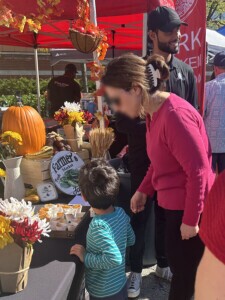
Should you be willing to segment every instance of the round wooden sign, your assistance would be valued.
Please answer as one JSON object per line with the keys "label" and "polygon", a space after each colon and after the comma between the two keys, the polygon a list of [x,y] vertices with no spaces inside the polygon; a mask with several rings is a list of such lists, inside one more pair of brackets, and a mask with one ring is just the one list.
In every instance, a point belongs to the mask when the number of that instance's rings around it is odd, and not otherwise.
{"label": "round wooden sign", "polygon": [[78,184],[78,177],[80,168],[84,165],[83,161],[76,153],[68,151],[61,151],[56,154],[52,159],[50,167],[50,172],[52,180],[57,188],[62,192],[68,195],[81,195],[80,190]]}

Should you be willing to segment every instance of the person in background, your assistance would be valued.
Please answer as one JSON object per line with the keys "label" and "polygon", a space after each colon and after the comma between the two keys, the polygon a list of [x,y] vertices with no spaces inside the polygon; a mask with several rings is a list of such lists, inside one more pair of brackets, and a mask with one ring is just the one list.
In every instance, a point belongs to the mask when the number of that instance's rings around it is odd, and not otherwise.
{"label": "person in background", "polygon": [[47,95],[48,101],[49,113],[50,117],[53,117],[56,111],[60,109],[64,104],[64,102],[79,102],[81,98],[81,90],[80,86],[75,80],[77,72],[77,67],[73,64],[69,64],[65,66],[65,71],[64,75],[54,78],[52,78],[48,85]]}
{"label": "person in background", "polygon": [[148,17],[148,25],[149,37],[153,44],[152,55],[157,54],[163,56],[165,60],[169,67],[170,74],[169,79],[166,83],[166,90],[175,94],[182,98],[190,103],[193,107],[198,108],[198,96],[196,82],[193,70],[191,67],[174,56],[179,52],[179,46],[181,38],[181,25],[186,26],[189,24],[182,22],[179,16],[176,11],[171,8],[163,6],[160,6],[150,13]]}
{"label": "person in background", "polygon": [[90,295],[90,300],[96,300],[100,299],[109,300],[123,300],[127,299],[127,294],[125,266],[125,259],[126,247],[133,245],[135,241],[135,236],[130,224],[130,220],[122,208],[114,207],[119,190],[119,178],[115,169],[111,167],[108,163],[102,160],[93,160],[81,168],[79,176],[79,185],[84,199],[89,202],[95,214],[89,226],[87,237],[87,244],[86,249],[80,245],[74,245],[71,249],[71,254],[78,256],[85,266],[85,277],[86,287]]}
{"label": "person in background", "polygon": [[[141,119],[140,117],[133,119],[117,113],[116,122],[116,127],[118,131],[127,135],[128,139],[128,163],[131,176],[131,198],[138,188],[146,174],[148,167],[150,163],[147,153],[146,148],[146,124],[145,119]],[[143,258],[145,247],[145,235],[146,225],[150,214],[151,204],[149,200],[144,211],[136,214],[131,214],[131,224],[135,234],[136,240],[134,245],[130,248],[129,259],[131,272],[128,281],[128,298],[135,298],[140,295],[141,285],[142,278],[141,275],[143,267]],[[122,208],[124,203],[121,204]],[[124,208],[126,209],[127,205]]]}
{"label": "person in background", "polygon": [[211,81],[206,83],[205,105],[204,116],[204,120],[206,128],[210,141],[212,149],[213,157],[213,166],[214,170],[218,169],[218,173],[221,173],[225,168],[225,51],[224,51],[217,54],[214,59],[214,67],[215,79]]}
{"label": "person in background", "polygon": [[196,281],[195,300],[221,300],[225,299],[225,287],[224,283],[225,273],[225,171],[216,178],[216,180],[206,201],[199,233],[202,240],[206,246],[204,254],[199,266],[198,269]]}
{"label": "person in background", "polygon": [[212,185],[214,178],[211,166],[211,149],[202,118],[195,108],[178,96],[164,91],[164,82],[169,76],[169,68],[162,56],[156,55],[149,57],[147,62],[137,56],[129,54],[115,59],[108,64],[106,72],[101,81],[105,86],[106,91],[116,112],[124,113],[131,118],[146,115],[147,134],[146,138],[148,155],[151,160],[151,164],[143,181],[131,200],[131,209],[135,214],[144,210],[148,195],[152,197],[156,190],[158,203],[165,215],[165,231],[166,255],[173,275],[171,285],[169,300],[189,300],[193,296],[196,270],[203,253],[203,245],[198,235],[200,217],[204,206],[205,198]]}

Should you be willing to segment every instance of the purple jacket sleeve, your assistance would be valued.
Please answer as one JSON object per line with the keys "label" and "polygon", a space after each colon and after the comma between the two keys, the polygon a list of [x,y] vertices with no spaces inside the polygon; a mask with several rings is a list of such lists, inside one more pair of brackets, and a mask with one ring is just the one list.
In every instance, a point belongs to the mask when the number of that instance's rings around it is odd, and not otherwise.
{"label": "purple jacket sleeve", "polygon": [[187,225],[194,226],[198,224],[200,216],[203,210],[204,204],[206,187],[208,182],[209,170],[209,164],[207,150],[203,142],[205,131],[203,121],[199,115],[199,118],[190,111],[186,110],[178,109],[170,112],[166,123],[165,134],[165,138],[167,145],[175,159],[178,161],[186,175],[186,193],[185,206],[183,218],[183,223]]}

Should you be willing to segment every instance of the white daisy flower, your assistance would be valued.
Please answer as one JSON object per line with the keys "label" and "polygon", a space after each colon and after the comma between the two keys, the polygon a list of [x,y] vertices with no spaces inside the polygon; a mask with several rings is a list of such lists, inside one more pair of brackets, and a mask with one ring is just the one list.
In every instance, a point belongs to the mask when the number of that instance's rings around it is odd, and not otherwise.
{"label": "white daisy flower", "polygon": [[63,107],[61,108],[67,110],[69,112],[77,112],[81,111],[81,107],[80,104],[73,102],[75,103],[65,102]]}
{"label": "white daisy flower", "polygon": [[10,200],[6,199],[7,200],[0,199],[0,211],[12,220],[19,222],[24,220],[24,218],[29,218],[33,217],[34,213],[34,207],[32,207],[32,203],[30,202],[25,202],[24,200],[20,201],[14,198],[10,198]]}

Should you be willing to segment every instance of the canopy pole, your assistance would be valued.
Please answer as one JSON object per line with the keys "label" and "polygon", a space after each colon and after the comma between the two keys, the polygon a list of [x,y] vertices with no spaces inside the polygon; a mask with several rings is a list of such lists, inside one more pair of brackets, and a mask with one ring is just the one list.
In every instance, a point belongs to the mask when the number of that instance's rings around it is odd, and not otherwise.
{"label": "canopy pole", "polygon": [[83,82],[85,93],[88,93],[89,91],[88,85],[87,74],[87,66],[85,62],[83,65],[82,63],[82,72]]}
{"label": "canopy pole", "polygon": [[[96,8],[96,4],[95,0],[90,0],[90,18],[92,22],[93,22],[96,27],[97,25],[97,19]],[[97,96],[98,111],[102,113],[103,116],[103,107],[102,98],[101,96]],[[95,61],[99,64],[98,56],[96,50],[93,54],[94,61]],[[104,125],[104,117],[101,121],[100,119],[100,127],[102,128],[106,127]],[[100,81],[96,81],[96,88],[97,90],[100,89],[100,85],[101,85]]]}
{"label": "canopy pole", "polygon": [[37,95],[37,108],[39,113],[41,113],[40,96],[41,96],[40,93],[40,84],[39,71],[38,58],[38,54],[37,47],[35,47],[34,50],[35,66],[36,79]]}
{"label": "canopy pole", "polygon": [[145,57],[147,54],[147,37],[148,33],[147,26],[148,15],[149,14],[145,13],[143,15],[143,30],[142,45],[142,57]]}

